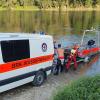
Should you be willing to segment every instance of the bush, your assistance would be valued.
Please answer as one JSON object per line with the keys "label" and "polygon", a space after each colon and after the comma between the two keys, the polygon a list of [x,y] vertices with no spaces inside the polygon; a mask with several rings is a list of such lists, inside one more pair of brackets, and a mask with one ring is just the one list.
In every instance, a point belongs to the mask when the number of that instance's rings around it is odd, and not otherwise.
{"label": "bush", "polygon": [[81,78],[78,80],[74,81],[68,85],[67,86],[63,86],[65,87],[61,90],[57,92],[57,95],[56,93],[53,99],[54,100],[100,100],[100,75],[95,75],[97,76],[89,77],[85,77]]}

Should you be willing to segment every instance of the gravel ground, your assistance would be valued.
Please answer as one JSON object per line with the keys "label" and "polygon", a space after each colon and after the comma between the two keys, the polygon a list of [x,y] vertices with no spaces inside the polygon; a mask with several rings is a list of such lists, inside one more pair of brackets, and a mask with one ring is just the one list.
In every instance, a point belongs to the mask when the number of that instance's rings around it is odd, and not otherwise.
{"label": "gravel ground", "polygon": [[80,64],[80,65],[77,71],[73,71],[73,69],[71,69],[67,72],[60,73],[58,76],[50,75],[49,74],[48,78],[43,85],[39,87],[35,87],[30,84],[30,83],[16,88],[0,94],[0,100],[49,100],[53,97],[52,96],[57,90],[58,89],[63,86],[67,84],[71,81],[77,79],[81,76],[85,75],[85,72],[92,67],[86,67],[92,65],[90,64],[91,62],[88,64],[84,63]]}

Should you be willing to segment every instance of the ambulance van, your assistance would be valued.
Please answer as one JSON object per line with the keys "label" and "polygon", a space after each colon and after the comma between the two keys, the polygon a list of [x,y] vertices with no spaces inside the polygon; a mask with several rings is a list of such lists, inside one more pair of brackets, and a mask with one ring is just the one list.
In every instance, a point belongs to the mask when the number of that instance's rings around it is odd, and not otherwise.
{"label": "ambulance van", "polygon": [[33,85],[38,86],[42,85],[45,80],[50,73],[52,68],[53,58],[54,51],[53,40],[52,36],[47,35],[33,34],[28,34],[10,33],[0,33],[0,93],[22,85],[27,83],[32,82]]}

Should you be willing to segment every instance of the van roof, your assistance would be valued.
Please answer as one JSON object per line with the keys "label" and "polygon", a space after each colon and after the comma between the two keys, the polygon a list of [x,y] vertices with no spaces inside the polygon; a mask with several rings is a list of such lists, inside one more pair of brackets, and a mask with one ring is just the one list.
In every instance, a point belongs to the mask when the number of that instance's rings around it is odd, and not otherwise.
{"label": "van roof", "polygon": [[38,33],[33,34],[31,33],[32,34],[28,33],[0,33],[0,38],[33,38],[46,37],[50,37],[50,35],[42,35]]}

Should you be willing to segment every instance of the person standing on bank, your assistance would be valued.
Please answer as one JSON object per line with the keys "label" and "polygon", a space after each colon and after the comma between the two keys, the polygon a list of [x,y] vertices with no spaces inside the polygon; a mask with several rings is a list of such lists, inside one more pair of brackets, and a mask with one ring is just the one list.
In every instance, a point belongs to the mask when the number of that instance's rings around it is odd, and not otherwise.
{"label": "person standing on bank", "polygon": [[57,66],[58,58],[58,54],[56,41],[54,41],[54,57],[53,66],[54,66],[53,70],[52,70],[54,75],[58,75],[59,73],[58,69],[59,71],[59,66]]}
{"label": "person standing on bank", "polygon": [[57,66],[55,66],[53,71],[54,75],[58,75],[60,71],[61,73],[63,70],[63,65],[62,64],[64,60],[64,49],[61,48],[61,44],[58,44],[58,48],[55,41],[54,43],[54,57],[56,65]]}
{"label": "person standing on bank", "polygon": [[58,55],[57,64],[57,72],[62,72],[63,70],[63,64],[62,66],[64,59],[64,49],[61,48],[61,44],[58,44],[58,48],[57,51]]}

